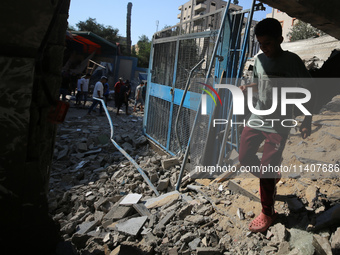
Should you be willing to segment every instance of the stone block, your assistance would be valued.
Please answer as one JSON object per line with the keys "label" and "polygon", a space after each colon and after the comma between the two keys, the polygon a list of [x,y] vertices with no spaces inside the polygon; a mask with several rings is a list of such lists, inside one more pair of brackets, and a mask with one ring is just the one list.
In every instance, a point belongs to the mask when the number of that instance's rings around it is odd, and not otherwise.
{"label": "stone block", "polygon": [[166,170],[170,169],[170,167],[174,166],[179,164],[179,160],[176,158],[172,158],[168,159],[165,159],[161,160],[161,164],[163,169]]}
{"label": "stone block", "polygon": [[146,216],[140,216],[142,217],[133,218],[126,221],[125,222],[117,223],[115,227],[118,232],[129,235],[134,236],[138,235],[138,234],[145,223],[148,217]]}
{"label": "stone block", "polygon": [[157,187],[157,190],[162,191],[167,189],[169,184],[169,178],[165,178],[167,179],[160,180]]}

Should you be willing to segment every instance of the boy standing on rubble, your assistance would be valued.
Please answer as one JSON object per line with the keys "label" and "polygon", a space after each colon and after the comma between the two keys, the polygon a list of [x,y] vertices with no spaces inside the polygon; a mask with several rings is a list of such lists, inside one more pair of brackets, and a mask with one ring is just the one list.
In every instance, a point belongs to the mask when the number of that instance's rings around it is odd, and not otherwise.
{"label": "boy standing on rubble", "polygon": [[[263,166],[279,166],[282,159],[282,154],[290,129],[275,125],[271,122],[263,119],[274,119],[273,116],[260,116],[253,113],[249,120],[255,121],[259,120],[263,121],[264,125],[254,126],[246,126],[241,134],[239,154],[239,160],[242,166],[258,166],[259,170],[258,177],[260,177],[260,194],[262,209],[261,213],[253,220],[249,226],[249,230],[253,232],[262,232],[266,231],[276,218],[277,214],[274,210],[274,206],[276,191],[276,184],[280,179],[280,173],[272,173],[269,175],[263,171]],[[258,100],[255,109],[260,110],[268,110],[272,104],[272,91],[275,83],[272,78],[308,78],[310,76],[301,59],[295,54],[288,51],[282,51],[281,44],[283,40],[281,24],[275,19],[271,18],[267,18],[258,23],[255,28],[255,34],[263,52],[257,56],[254,65],[254,74],[253,72],[254,83],[247,85],[239,86],[245,92],[250,87],[258,91]],[[304,139],[311,135],[311,124],[312,116],[306,116],[300,127],[301,136]],[[259,146],[265,140],[263,154],[261,160],[256,156]],[[294,117],[288,114],[284,119],[291,119]],[[295,85],[289,84],[285,87],[292,87]],[[281,120],[283,116],[280,115],[277,119]],[[275,122],[280,124],[280,121]]]}

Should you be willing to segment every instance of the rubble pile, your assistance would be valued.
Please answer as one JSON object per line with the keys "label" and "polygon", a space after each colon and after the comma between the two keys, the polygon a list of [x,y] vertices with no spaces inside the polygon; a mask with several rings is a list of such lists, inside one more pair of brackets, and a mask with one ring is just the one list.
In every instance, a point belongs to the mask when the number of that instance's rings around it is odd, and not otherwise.
{"label": "rubble pile", "polygon": [[[248,231],[249,222],[260,212],[258,190],[258,179],[242,176],[229,180],[195,180],[186,175],[183,179],[180,192],[175,191],[180,168],[181,160],[158,154],[150,148],[148,142],[141,133],[142,115],[136,114],[127,116],[113,117],[115,141],[121,145],[137,162],[161,195],[156,195],[133,165],[111,144],[109,125],[105,116],[77,116],[85,114],[85,110],[71,108],[66,121],[59,128],[50,183],[49,204],[52,217],[60,226],[62,238],[71,244],[75,254],[173,254],[305,254],[337,254],[340,250],[340,207],[338,203],[340,199],[340,182],[336,175],[325,179],[309,179],[300,174],[293,174],[279,182],[277,200],[275,207],[279,215],[275,224],[264,233],[252,233]],[[287,146],[290,152],[297,148],[295,137]]]}

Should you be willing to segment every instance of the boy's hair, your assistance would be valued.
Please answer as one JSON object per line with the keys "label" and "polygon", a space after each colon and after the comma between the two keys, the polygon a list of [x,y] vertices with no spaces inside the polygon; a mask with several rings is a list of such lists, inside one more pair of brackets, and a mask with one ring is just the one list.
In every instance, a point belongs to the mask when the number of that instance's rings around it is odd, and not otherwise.
{"label": "boy's hair", "polygon": [[278,37],[282,36],[282,29],[281,25],[279,21],[273,18],[266,18],[259,22],[255,27],[255,35],[258,36],[265,36]]}

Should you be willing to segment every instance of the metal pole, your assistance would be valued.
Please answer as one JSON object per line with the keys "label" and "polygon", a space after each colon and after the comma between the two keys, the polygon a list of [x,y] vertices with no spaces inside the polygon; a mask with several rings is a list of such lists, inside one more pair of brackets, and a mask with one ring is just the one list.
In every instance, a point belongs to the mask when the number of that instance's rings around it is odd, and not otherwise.
{"label": "metal pole", "polygon": [[109,122],[111,132],[110,137],[110,139],[114,146],[131,162],[136,168],[150,187],[155,193],[158,197],[159,195],[159,194],[157,190],[151,182],[150,180],[144,172],[131,156],[122,148],[115,142],[113,138],[114,130],[112,120],[103,99],[93,97],[93,99],[99,100],[101,103],[103,107],[106,114],[107,118]]}
{"label": "metal pole", "polygon": [[179,138],[178,131],[178,122],[180,113],[186,96],[189,86],[191,78],[191,76],[194,70],[196,70],[205,60],[206,59],[202,59],[201,61],[190,70],[188,79],[187,80],[183,95],[180,103],[176,118],[175,123],[175,133],[177,141],[179,145],[180,151],[179,149],[178,155],[180,155],[182,151],[182,146]]}

